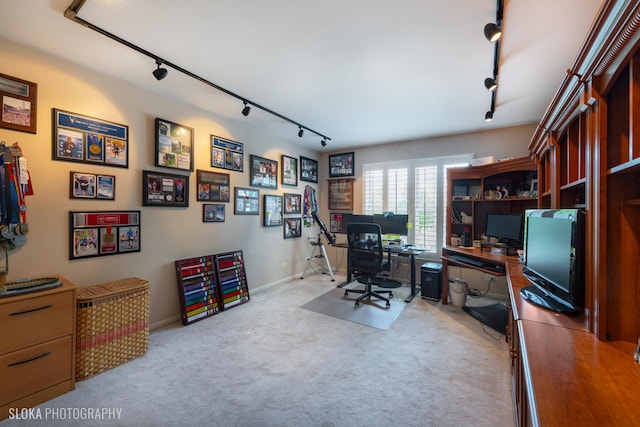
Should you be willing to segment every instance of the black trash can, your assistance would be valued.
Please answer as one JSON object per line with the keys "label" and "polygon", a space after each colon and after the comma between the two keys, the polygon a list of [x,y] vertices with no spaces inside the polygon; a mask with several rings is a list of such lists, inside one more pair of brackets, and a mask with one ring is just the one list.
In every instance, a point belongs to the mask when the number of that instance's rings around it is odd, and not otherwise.
{"label": "black trash can", "polygon": [[421,267],[421,297],[423,298],[437,301],[441,299],[442,293],[442,264],[435,262],[426,262]]}

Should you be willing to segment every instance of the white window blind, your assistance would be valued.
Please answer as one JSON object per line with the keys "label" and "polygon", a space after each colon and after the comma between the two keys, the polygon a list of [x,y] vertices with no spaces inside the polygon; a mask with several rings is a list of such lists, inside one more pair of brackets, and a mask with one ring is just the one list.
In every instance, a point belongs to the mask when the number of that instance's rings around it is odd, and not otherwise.
{"label": "white window blind", "polygon": [[434,255],[438,254],[445,239],[445,220],[446,171],[448,167],[469,165],[473,157],[472,153],[464,155],[370,164],[363,164],[364,184],[363,195],[364,213],[368,215],[389,211],[399,214],[408,214],[410,224],[408,241],[418,247],[424,248],[426,252]]}

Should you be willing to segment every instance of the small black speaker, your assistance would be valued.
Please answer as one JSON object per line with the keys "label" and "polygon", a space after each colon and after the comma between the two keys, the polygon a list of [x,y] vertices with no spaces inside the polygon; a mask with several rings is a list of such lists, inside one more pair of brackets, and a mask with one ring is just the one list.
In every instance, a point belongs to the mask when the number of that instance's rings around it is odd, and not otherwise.
{"label": "small black speaker", "polygon": [[437,301],[441,299],[442,293],[442,263],[429,262],[421,265],[421,297],[423,298]]}

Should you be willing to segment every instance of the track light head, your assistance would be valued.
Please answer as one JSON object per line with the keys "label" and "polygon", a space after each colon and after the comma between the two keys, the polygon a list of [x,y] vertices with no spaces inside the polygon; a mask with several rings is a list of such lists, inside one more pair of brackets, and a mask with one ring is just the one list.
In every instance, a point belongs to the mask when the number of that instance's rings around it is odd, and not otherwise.
{"label": "track light head", "polygon": [[326,140],[323,138],[321,141],[322,148],[323,146],[324,148],[327,144]]}
{"label": "track light head", "polygon": [[500,39],[501,35],[502,35],[502,31],[500,27],[494,23],[489,23],[485,25],[484,30],[484,34],[487,39],[488,40],[493,43]]}
{"label": "track light head", "polygon": [[491,122],[493,119],[493,111],[487,111],[485,115],[485,121],[487,122]]}
{"label": "track light head", "polygon": [[159,81],[163,79],[167,76],[168,72],[169,71],[165,68],[161,67],[162,62],[160,59],[156,59],[157,68],[152,72],[155,78]]}
{"label": "track light head", "polygon": [[497,87],[497,83],[495,79],[491,78],[487,78],[484,80],[484,84],[487,90],[492,91],[494,91]]}
{"label": "track light head", "polygon": [[304,131],[301,126],[299,126],[298,137],[303,137],[304,133]]}
{"label": "track light head", "polygon": [[245,117],[249,115],[250,113],[251,108],[248,104],[247,101],[243,101],[244,103],[244,107],[242,111],[242,113]]}

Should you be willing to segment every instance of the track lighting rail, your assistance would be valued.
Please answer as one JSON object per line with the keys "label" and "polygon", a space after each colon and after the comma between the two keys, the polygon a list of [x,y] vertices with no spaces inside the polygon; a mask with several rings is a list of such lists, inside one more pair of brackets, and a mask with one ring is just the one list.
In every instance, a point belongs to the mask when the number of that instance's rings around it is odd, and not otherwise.
{"label": "track lighting rail", "polygon": [[79,17],[78,13],[87,0],[73,0],[64,13],[65,17],[81,25],[99,33],[146,56],[154,60],[158,67],[153,73],[158,80],[165,77],[166,73],[160,78],[158,72],[161,64],[180,72],[227,95],[242,101],[245,105],[242,111],[243,115],[248,116],[251,107],[254,107],[294,125],[301,129],[308,131],[322,138],[321,143],[323,147],[326,146],[326,141],[332,139],[319,132],[301,124],[264,106],[254,102],[229,90],[222,87],[175,64],[168,61],[153,53],[138,46]]}
{"label": "track lighting rail", "polygon": [[493,116],[495,111],[498,86],[498,73],[502,31],[502,23],[504,7],[504,0],[497,0],[496,11],[496,22],[486,24],[484,28],[484,35],[491,43],[495,43],[494,48],[493,70],[493,74],[492,78],[486,78],[484,82],[485,88],[491,92],[491,102],[489,111],[486,112],[484,120],[488,122],[493,120]]}

